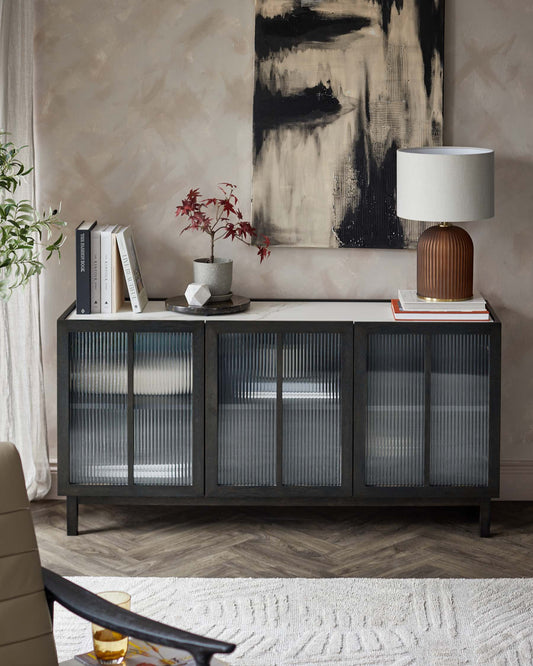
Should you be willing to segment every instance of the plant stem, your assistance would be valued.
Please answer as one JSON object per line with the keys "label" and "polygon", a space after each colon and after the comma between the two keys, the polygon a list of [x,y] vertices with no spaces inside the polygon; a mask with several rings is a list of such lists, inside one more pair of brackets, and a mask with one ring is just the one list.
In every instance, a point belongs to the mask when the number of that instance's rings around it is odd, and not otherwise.
{"label": "plant stem", "polygon": [[211,248],[210,259],[210,263],[214,263],[214,248],[215,234],[213,233],[211,233]]}

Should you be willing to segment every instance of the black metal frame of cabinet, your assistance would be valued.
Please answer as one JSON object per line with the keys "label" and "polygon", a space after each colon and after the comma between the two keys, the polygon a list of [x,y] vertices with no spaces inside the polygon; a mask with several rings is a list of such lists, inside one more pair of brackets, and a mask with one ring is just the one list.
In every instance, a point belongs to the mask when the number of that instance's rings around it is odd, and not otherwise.
{"label": "black metal frame of cabinet", "polygon": [[[470,505],[480,507],[480,536],[490,536],[490,500],[499,494],[500,380],[501,324],[491,308],[492,322],[355,322],[269,322],[259,321],[195,322],[152,320],[69,320],[74,304],[58,319],[58,493],[67,495],[67,534],[78,534],[78,503],[129,504],[339,506],[386,506],[392,504],[406,506]],[[343,392],[343,477],[341,487],[295,488],[220,488],[216,482],[216,408],[217,402],[216,367],[216,336],[220,331],[287,332],[336,332],[344,334]],[[436,333],[482,333],[490,335],[489,478],[487,487],[424,486],[420,487],[369,487],[364,484],[364,450],[366,394],[366,338],[370,332],[401,332],[423,333],[426,337]],[[77,331],[126,331],[131,339],[136,331],[193,331],[194,403],[194,486],[183,487],[163,486],[137,486],[132,483],[133,443],[131,433],[132,413],[132,385],[129,386],[128,445],[129,484],[124,486],[70,484],[69,408],[69,333]],[[128,371],[131,376],[132,351],[128,356]],[[426,405],[430,398],[426,382]],[[344,404],[348,399],[350,408]]]}
{"label": "black metal frame of cabinet", "polygon": [[433,334],[442,334],[442,329],[436,329],[434,324],[425,322],[412,325],[404,324],[399,332],[394,323],[362,324],[355,324],[355,377],[356,397],[354,436],[355,447],[361,446],[365,440],[365,411],[357,408],[357,404],[366,405],[367,374],[366,370],[367,348],[367,339],[370,334],[394,331],[395,335],[414,333],[424,335],[425,339],[425,400],[426,420],[424,450],[426,461],[423,487],[373,487],[365,484],[365,459],[364,450],[355,456],[354,471],[354,495],[373,497],[386,495],[390,497],[436,497],[457,496],[486,498],[497,497],[499,493],[499,464],[500,398],[500,332],[499,325],[488,328],[487,324],[470,323],[446,323],[445,333],[450,334],[488,334],[491,340],[490,349],[490,377],[489,428],[489,463],[488,486],[477,486],[455,487],[430,485],[428,463],[430,453],[429,428],[429,410],[431,406],[430,380],[431,366],[428,342]]}
{"label": "black metal frame of cabinet", "polygon": [[[72,305],[60,318],[57,325],[58,385],[57,401],[58,405],[58,494],[67,496],[67,535],[76,535],[78,531],[78,501],[88,502],[92,498],[105,502],[121,498],[202,498],[204,493],[204,337],[204,322],[138,321],[130,320],[114,321],[92,320],[68,320],[68,315],[74,310]],[[143,332],[192,332],[193,380],[193,393],[192,410],[193,436],[192,485],[178,486],[142,485],[134,483],[134,398],[133,385],[134,335]],[[70,402],[69,388],[70,382],[70,333],[83,332],[125,332],[128,340],[127,355],[128,388],[127,403],[127,453],[128,483],[124,485],[96,485],[74,483],[70,482],[70,445],[69,436]]]}
{"label": "black metal frame of cabinet", "polygon": [[[500,422],[501,341],[501,324],[491,309],[492,322],[401,322],[401,329],[397,322],[359,323],[354,324],[354,496],[371,499],[390,498],[424,505],[428,500],[442,500],[443,504],[451,500],[479,505],[480,513],[480,535],[486,537],[490,535],[490,500],[499,496]],[[431,485],[429,477],[430,444],[431,374],[431,336],[442,334],[487,334],[490,339],[489,364],[489,405],[488,484],[483,486],[457,486]],[[399,486],[395,487],[373,486],[365,484],[365,455],[366,423],[368,336],[377,333],[393,333],[397,335],[419,334],[424,336],[424,392],[425,418],[424,453],[425,465],[423,486]]]}
{"label": "black metal frame of cabinet", "polygon": [[[352,434],[353,356],[353,325],[348,322],[254,322],[206,322],[206,403],[205,408],[206,497],[247,499],[253,497],[266,498],[276,498],[350,497],[352,493]],[[283,336],[287,333],[339,333],[342,337],[341,398],[341,438],[342,474],[340,486],[283,486],[281,468],[283,438],[282,378],[283,372]],[[277,367],[277,400],[276,447],[277,469],[275,486],[220,486],[217,481],[218,467],[218,335],[224,333],[272,333],[276,335]]]}

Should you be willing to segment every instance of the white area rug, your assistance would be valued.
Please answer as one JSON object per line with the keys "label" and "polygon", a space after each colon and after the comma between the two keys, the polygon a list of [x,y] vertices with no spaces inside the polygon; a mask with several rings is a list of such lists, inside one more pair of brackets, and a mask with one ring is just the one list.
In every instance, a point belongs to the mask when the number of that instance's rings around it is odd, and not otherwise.
{"label": "white area rug", "polygon": [[[373,665],[378,666],[456,666],[466,664],[482,666],[531,666],[533,662],[533,579],[449,580],[439,579],[224,579],[150,578],[94,578],[78,577],[71,579],[93,591],[120,589],[132,593],[132,610],[190,631],[237,643],[235,654],[223,658],[229,663],[249,666]],[[56,607],[55,629],[60,661],[91,648],[89,624]]]}

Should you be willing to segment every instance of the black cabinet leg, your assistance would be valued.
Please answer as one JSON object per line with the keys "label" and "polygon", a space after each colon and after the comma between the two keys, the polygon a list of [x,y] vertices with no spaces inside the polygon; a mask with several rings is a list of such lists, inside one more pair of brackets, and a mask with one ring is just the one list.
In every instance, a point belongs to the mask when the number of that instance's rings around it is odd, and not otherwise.
{"label": "black cabinet leg", "polygon": [[480,513],[479,517],[480,525],[480,537],[490,537],[490,529],[491,507],[491,503],[490,499],[484,500],[480,503]]}
{"label": "black cabinet leg", "polygon": [[68,496],[67,497],[66,501],[67,505],[67,536],[78,536],[78,497]]}

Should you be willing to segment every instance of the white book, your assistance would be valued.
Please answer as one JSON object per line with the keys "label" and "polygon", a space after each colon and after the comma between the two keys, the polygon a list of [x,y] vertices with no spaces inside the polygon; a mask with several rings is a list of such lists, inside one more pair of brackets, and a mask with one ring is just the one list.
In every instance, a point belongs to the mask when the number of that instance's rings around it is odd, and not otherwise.
{"label": "white book", "polygon": [[112,235],[115,225],[107,225],[102,229],[100,238],[101,240],[101,313],[108,314],[112,313],[112,243],[113,239]]}
{"label": "white book", "polygon": [[416,290],[398,290],[398,296],[402,309],[408,311],[445,311],[449,312],[452,311],[463,312],[482,311],[486,310],[486,302],[484,298],[479,295],[467,300],[461,301],[428,301],[417,296]]}
{"label": "white book", "polygon": [[124,302],[124,275],[117,242],[118,233],[126,227],[118,225],[113,228],[112,235],[111,260],[111,287],[112,291],[111,306],[111,312],[118,312],[121,308]]}
{"label": "white book", "polygon": [[91,230],[91,313],[101,313],[101,232],[103,227],[98,225]]}
{"label": "white book", "polygon": [[133,312],[138,313],[142,312],[148,301],[146,290],[143,282],[131,229],[130,227],[122,227],[116,235],[117,242],[126,282]]}

